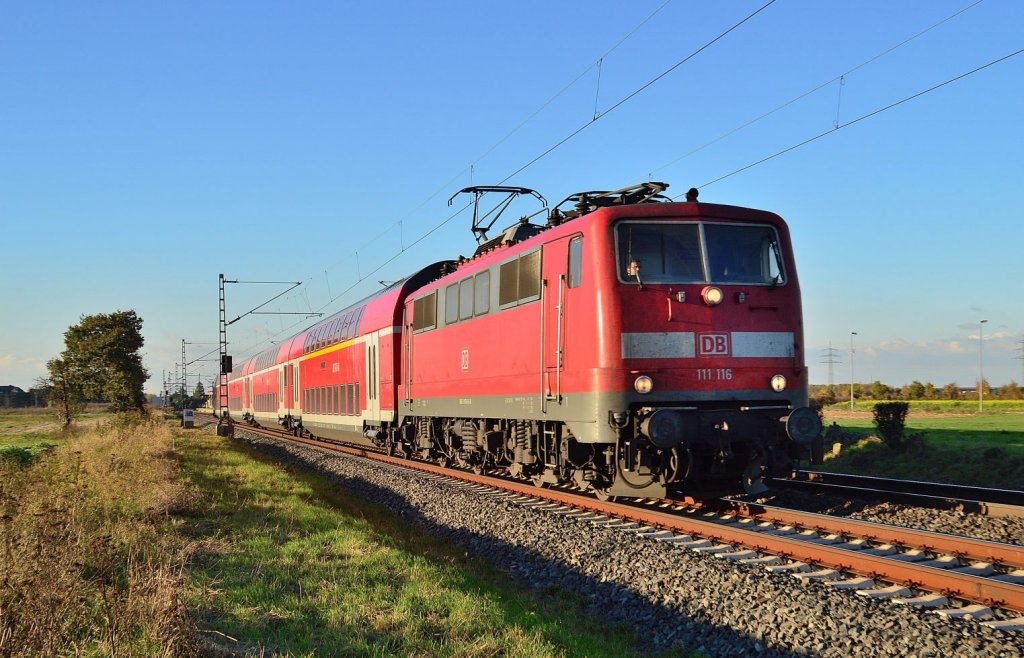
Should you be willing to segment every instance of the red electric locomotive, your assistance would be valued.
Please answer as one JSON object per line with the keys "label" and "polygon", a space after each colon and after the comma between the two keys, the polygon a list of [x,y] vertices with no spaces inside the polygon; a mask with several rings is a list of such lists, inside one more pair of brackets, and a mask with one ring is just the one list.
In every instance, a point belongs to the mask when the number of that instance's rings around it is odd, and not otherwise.
{"label": "red electric locomotive", "polygon": [[[820,437],[820,420],[808,406],[799,287],[787,227],[777,214],[697,201],[694,189],[683,204],[662,197],[666,184],[647,183],[620,190],[574,194],[548,214],[547,225],[530,224],[526,218],[491,240],[475,214],[473,228],[482,242],[472,258],[434,264],[300,335],[256,366],[244,365],[239,378],[259,382],[260,372],[275,371],[279,389],[295,384],[297,405],[259,413],[242,402],[247,419],[275,422],[322,437],[363,441],[403,453],[482,470],[500,470],[541,484],[572,484],[601,496],[653,497],[684,490],[760,492],[766,475],[787,470]],[[339,342],[336,325],[357,308],[368,309],[363,327]],[[525,188],[476,187],[463,190],[477,196],[502,191],[511,197],[534,192]],[[353,356],[332,362],[330,355],[348,349]],[[301,373],[297,385],[288,377],[292,368]]]}

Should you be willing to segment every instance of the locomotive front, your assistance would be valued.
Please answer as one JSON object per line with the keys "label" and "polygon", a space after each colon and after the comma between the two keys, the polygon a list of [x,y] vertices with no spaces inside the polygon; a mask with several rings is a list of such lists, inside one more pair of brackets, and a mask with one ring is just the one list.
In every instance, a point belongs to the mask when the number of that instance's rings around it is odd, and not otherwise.
{"label": "locomotive front", "polygon": [[820,419],[807,405],[807,372],[804,362],[800,293],[787,228],[781,217],[768,212],[693,201],[686,203],[654,203],[604,211],[607,263],[602,305],[606,323],[620,336],[617,368],[613,368],[619,394],[606,397],[610,425],[618,432],[613,495],[644,490],[644,483],[657,482],[671,489],[735,490],[739,482],[749,494],[765,491],[764,477],[790,469],[795,458],[808,455],[820,432]]}

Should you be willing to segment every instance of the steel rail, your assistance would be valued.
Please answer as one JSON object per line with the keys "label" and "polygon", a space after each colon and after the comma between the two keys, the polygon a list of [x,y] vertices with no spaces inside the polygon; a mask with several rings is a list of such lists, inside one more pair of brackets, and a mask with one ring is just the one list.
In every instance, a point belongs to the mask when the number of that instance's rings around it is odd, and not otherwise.
{"label": "steel rail", "polygon": [[[1024,586],[997,580],[899,560],[862,551],[765,532],[720,520],[707,520],[680,515],[673,501],[623,503],[605,502],[556,489],[542,489],[530,484],[444,468],[430,463],[389,456],[370,449],[292,436],[288,433],[246,428],[288,440],[334,451],[376,460],[406,468],[500,489],[532,498],[570,506],[654,527],[697,536],[859,575],[897,583],[1024,614]],[[889,531],[895,530],[919,537],[928,549],[946,553],[940,547],[945,538],[956,540],[966,550],[972,545],[986,545],[986,552],[1002,553],[994,548],[1003,545],[1016,560],[1020,558],[1020,547],[847,519],[839,519],[845,529],[839,534],[850,536],[850,528],[867,529],[867,538],[891,543],[886,537]],[[765,508],[755,513],[755,518],[789,524],[785,519],[807,519],[807,514],[776,508]],[[822,515],[809,515],[821,519],[828,519]],[[813,527],[798,521],[800,526]]]}
{"label": "steel rail", "polygon": [[850,535],[896,546],[923,549],[942,554],[966,558],[977,561],[997,563],[1013,568],[1024,568],[1024,546],[991,541],[950,534],[860,520],[847,517],[838,517],[779,507],[726,500],[725,506],[740,515],[761,521],[783,524],[830,534],[846,536]]}
{"label": "steel rail", "polygon": [[813,471],[796,471],[791,478],[771,478],[770,485],[777,487],[807,489],[819,492],[905,502],[909,504],[956,510],[996,517],[1024,517],[1024,491],[1019,491],[920,481],[891,479],[869,476]]}

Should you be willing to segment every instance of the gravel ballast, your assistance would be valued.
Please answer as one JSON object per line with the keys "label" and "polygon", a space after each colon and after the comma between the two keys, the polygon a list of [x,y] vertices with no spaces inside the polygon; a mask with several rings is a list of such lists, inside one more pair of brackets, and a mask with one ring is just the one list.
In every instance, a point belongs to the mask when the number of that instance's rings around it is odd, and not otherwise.
{"label": "gravel ballast", "polygon": [[587,601],[588,612],[599,619],[629,624],[646,643],[640,650],[661,650],[677,644],[708,656],[956,656],[1024,656],[1024,632],[1006,632],[987,628],[974,621],[948,621],[933,614],[832,589],[820,582],[802,583],[788,575],[770,574],[762,568],[746,567],[651,540],[477,492],[426,475],[258,435],[238,427],[235,436],[282,460],[299,464],[334,480],[340,487],[368,501],[387,507],[411,524],[492,563],[518,583],[539,589],[560,590]]}
{"label": "gravel ballast", "polygon": [[767,504],[874,522],[966,536],[1004,543],[1024,544],[1024,518],[1008,517],[993,517],[951,510],[941,510],[896,503],[846,499],[837,496],[813,494],[783,489],[758,501]]}

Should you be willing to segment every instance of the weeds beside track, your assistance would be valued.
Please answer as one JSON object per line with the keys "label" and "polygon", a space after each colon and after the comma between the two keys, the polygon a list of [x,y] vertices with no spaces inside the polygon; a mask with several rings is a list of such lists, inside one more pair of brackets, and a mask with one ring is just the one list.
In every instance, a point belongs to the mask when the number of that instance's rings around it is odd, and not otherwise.
{"label": "weeds beside track", "polygon": [[100,655],[121,656],[173,656],[189,654],[192,644],[192,627],[180,596],[187,550],[168,529],[173,522],[169,515],[181,504],[185,492],[177,478],[178,460],[169,449],[169,430],[162,424],[143,416],[115,418],[90,432],[64,440],[61,446],[38,456],[38,460],[0,459],[0,656]]}

